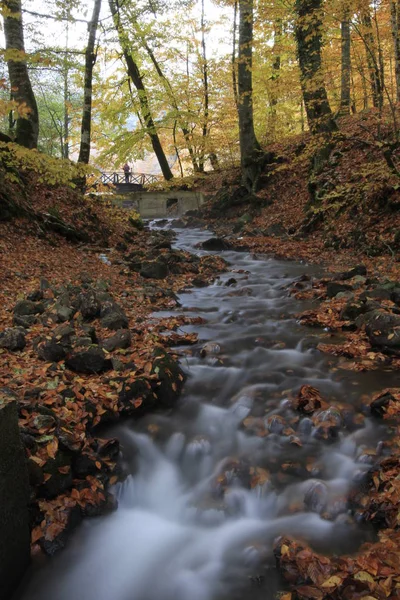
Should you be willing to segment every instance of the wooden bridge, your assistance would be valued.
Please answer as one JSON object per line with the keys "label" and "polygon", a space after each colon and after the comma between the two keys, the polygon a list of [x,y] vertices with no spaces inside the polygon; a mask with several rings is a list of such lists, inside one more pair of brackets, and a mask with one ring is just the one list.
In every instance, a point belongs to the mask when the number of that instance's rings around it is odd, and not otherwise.
{"label": "wooden bridge", "polygon": [[94,185],[102,184],[103,185],[115,186],[116,190],[120,193],[127,193],[135,191],[141,191],[149,185],[157,182],[161,180],[161,177],[156,175],[140,173],[128,173],[115,171],[113,172],[101,172],[100,177],[96,180]]}

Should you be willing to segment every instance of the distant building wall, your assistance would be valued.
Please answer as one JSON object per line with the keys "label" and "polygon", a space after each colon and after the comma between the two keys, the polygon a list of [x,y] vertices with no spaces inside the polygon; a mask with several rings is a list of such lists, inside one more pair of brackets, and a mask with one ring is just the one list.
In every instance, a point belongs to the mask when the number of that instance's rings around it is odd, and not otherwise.
{"label": "distant building wall", "polygon": [[126,193],[123,195],[122,206],[125,208],[131,208],[137,210],[143,218],[162,218],[172,216],[179,216],[190,210],[195,210],[201,207],[204,202],[204,198],[203,194],[199,192],[181,191],[173,191],[169,192],[136,192]]}

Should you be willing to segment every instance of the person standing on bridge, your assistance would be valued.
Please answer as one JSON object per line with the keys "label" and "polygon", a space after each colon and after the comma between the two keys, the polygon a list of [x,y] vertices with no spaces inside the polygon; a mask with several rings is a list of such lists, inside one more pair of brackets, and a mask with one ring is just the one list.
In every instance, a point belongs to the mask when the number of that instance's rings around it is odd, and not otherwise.
{"label": "person standing on bridge", "polygon": [[130,179],[130,174],[131,170],[130,167],[127,162],[126,162],[123,167],[124,174],[125,176],[125,183],[129,183]]}

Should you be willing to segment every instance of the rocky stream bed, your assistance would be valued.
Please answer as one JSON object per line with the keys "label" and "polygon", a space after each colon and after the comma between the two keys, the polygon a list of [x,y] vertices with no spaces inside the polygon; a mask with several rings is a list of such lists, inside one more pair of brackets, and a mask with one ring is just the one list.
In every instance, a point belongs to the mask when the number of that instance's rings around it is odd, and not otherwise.
{"label": "rocky stream bed", "polygon": [[[128,314],[133,295],[115,297],[97,282],[87,281],[78,288],[49,293],[45,290],[15,306],[13,333],[5,332],[0,341],[23,347],[24,342],[43,362],[43,377],[47,387],[39,386],[36,404],[33,393],[18,398],[23,440],[29,459],[32,501],[31,527],[34,555],[40,548],[50,554],[64,545],[78,519],[90,515],[71,537],[66,549],[31,574],[17,597],[26,600],[65,600],[73,597],[88,600],[175,600],[272,599],[279,593],[283,599],[396,598],[400,577],[398,566],[399,463],[396,430],[400,395],[397,387],[396,358],[397,320],[393,284],[386,302],[394,304],[385,328],[368,327],[368,320],[351,325],[359,316],[386,309],[367,296],[359,298],[367,281],[366,272],[347,273],[335,290],[318,267],[233,250],[227,241],[210,241],[209,231],[180,229],[171,251],[169,223],[156,223],[154,256],[122,248],[123,259],[110,255],[111,262],[157,282],[175,270],[191,274],[186,289],[175,295],[155,285],[156,300],[147,335],[155,337],[140,354],[131,350],[141,333],[131,328]],[[348,368],[349,356],[342,351],[325,353],[331,347],[342,348],[360,325],[370,346],[359,356],[350,356],[355,367]],[[330,284],[330,323],[319,317],[326,289]],[[229,269],[207,285],[223,264],[213,251],[229,263]],[[338,332],[331,326],[336,313],[345,327]],[[36,335],[50,321],[51,336]],[[162,348],[171,345],[179,363]],[[18,394],[12,387],[2,394]],[[114,416],[125,415],[123,425]],[[359,302],[361,310],[350,309]]]}

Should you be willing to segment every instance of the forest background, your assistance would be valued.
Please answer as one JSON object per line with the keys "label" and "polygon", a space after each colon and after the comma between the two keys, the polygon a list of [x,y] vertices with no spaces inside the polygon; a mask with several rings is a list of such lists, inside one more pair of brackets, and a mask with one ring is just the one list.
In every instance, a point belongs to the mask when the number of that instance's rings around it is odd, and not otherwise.
{"label": "forest background", "polygon": [[[17,142],[21,147],[37,148],[48,157],[78,160],[83,166],[91,161],[103,170],[149,157],[154,150],[164,179],[239,165],[241,156],[257,163],[259,150],[280,139],[309,130],[316,134],[333,134],[340,116],[374,109],[377,125],[369,142],[382,148],[385,169],[397,173],[395,156],[398,146],[396,104],[400,96],[400,3],[396,0],[332,0],[328,3],[321,0],[187,0],[112,0],[108,1],[52,0],[44,4],[29,0],[5,0],[1,3],[6,43],[0,61],[0,129],[4,134],[3,143]],[[42,164],[39,169],[51,171],[51,182],[59,177],[53,171],[66,171],[25,152],[15,160]],[[251,174],[249,188],[257,187],[257,175]],[[252,139],[240,139],[243,132]]]}

